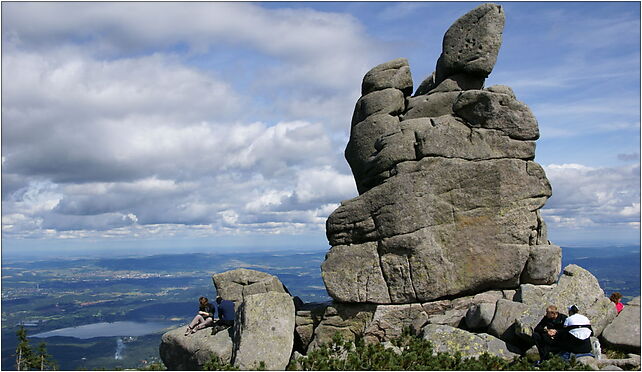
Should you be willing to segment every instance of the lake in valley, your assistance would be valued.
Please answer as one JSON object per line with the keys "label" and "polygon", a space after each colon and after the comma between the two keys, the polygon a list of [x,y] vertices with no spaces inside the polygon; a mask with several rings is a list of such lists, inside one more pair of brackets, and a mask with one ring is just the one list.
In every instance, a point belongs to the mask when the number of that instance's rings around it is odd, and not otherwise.
{"label": "lake in valley", "polygon": [[73,337],[81,339],[86,339],[98,337],[142,336],[150,334],[159,333],[167,328],[176,326],[179,324],[164,322],[146,322],[124,321],[110,322],[104,322],[96,323],[73,327],[64,328],[36,334],[30,337],[46,338],[56,336]]}

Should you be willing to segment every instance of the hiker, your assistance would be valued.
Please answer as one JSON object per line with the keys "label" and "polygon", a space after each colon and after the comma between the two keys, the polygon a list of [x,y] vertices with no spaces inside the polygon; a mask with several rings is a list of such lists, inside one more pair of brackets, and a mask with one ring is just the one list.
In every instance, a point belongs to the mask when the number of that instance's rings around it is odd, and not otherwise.
{"label": "hiker", "polygon": [[199,330],[211,325],[214,323],[214,315],[216,311],[214,305],[209,303],[206,297],[201,296],[199,299],[199,310],[197,314],[192,321],[188,326],[185,332],[185,336],[192,334]]}
{"label": "hiker", "polygon": [[590,337],[594,334],[589,320],[586,316],[579,314],[579,310],[576,305],[572,305],[569,309],[569,315],[564,324],[564,335],[562,349],[566,352],[576,354],[591,354],[592,348]]}
{"label": "hiker", "polygon": [[610,297],[610,299],[615,305],[618,316],[619,314],[622,310],[624,307],[624,306],[621,302],[622,297],[621,293],[617,292],[613,292]]}
{"label": "hiker", "polygon": [[234,302],[227,300],[223,300],[221,296],[217,296],[216,301],[218,308],[218,312],[219,318],[216,322],[213,327],[212,334],[216,333],[230,327],[234,324],[235,314],[235,309]]}
{"label": "hiker", "polygon": [[550,358],[549,354],[559,352],[561,351],[561,335],[565,320],[567,319],[567,315],[559,313],[557,306],[551,305],[546,308],[546,313],[545,315],[534,329],[532,337],[538,350],[541,362]]}

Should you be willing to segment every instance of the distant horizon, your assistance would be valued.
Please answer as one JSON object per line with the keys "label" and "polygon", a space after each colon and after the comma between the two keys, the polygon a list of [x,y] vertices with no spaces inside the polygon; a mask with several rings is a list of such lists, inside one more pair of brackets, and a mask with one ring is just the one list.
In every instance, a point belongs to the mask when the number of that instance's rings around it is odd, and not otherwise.
{"label": "distant horizon", "polygon": [[[289,253],[295,254],[299,253],[303,254],[321,252],[326,252],[330,249],[329,245],[324,247],[320,246],[296,247],[280,247],[276,246],[262,247],[185,247],[178,250],[174,248],[152,249],[145,248],[135,249],[129,248],[116,250],[107,248],[94,250],[66,250],[62,256],[60,251],[42,251],[34,253],[21,251],[2,251],[2,260],[18,261],[22,260],[29,261],[64,259],[88,259],[141,257],[166,255],[197,254],[213,255],[252,254]],[[616,243],[589,241],[582,244],[555,244],[564,249],[583,249],[616,248],[637,248],[637,252],[641,251],[640,243],[630,242]]]}

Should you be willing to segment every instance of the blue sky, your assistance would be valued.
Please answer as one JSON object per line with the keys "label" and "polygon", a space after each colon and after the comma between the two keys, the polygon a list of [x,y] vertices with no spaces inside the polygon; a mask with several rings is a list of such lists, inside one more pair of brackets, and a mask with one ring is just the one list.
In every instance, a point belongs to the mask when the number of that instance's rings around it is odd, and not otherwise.
{"label": "blue sky", "polygon": [[[2,254],[30,253],[56,256],[73,250],[88,253],[209,249],[214,250],[311,249],[327,247],[324,221],[340,201],[358,195],[343,153],[349,134],[349,125],[363,75],[373,66],[401,56],[409,59],[415,87],[434,70],[444,32],[460,16],[481,3],[476,2],[186,3],[50,3],[6,2],[2,4]],[[544,212],[552,242],[563,245],[640,244],[640,2],[500,2],[507,16],[503,42],[496,65],[485,85],[506,84],[532,109],[540,124],[536,161],[543,165],[554,188]]]}

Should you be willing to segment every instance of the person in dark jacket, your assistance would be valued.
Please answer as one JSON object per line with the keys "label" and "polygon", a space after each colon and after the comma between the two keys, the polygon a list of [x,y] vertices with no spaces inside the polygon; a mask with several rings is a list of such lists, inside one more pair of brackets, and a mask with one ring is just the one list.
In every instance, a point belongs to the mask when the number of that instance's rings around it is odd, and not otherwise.
{"label": "person in dark jacket", "polygon": [[569,309],[569,316],[564,323],[564,336],[563,350],[575,354],[587,354],[592,352],[592,347],[590,338],[593,334],[592,326],[591,326],[590,321],[586,316],[579,314],[579,310],[576,305],[572,305]]}
{"label": "person in dark jacket", "polygon": [[215,299],[218,307],[218,312],[219,318],[214,325],[213,334],[230,327],[234,324],[235,316],[235,307],[234,302],[228,300],[224,300],[219,296]]}
{"label": "person in dark jacket", "polygon": [[198,330],[202,329],[214,323],[214,319],[215,309],[214,305],[209,303],[207,298],[203,296],[199,298],[199,310],[197,314],[192,321],[188,326],[185,332],[185,337],[189,334],[194,333]]}
{"label": "person in dark jacket", "polygon": [[562,332],[567,316],[558,312],[557,306],[551,305],[546,308],[546,314],[534,329],[532,337],[536,345],[542,361],[548,359],[551,353],[561,352],[562,348]]}

